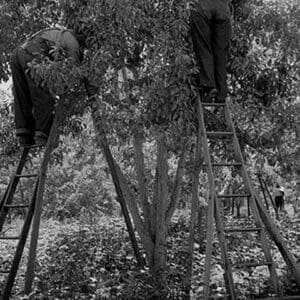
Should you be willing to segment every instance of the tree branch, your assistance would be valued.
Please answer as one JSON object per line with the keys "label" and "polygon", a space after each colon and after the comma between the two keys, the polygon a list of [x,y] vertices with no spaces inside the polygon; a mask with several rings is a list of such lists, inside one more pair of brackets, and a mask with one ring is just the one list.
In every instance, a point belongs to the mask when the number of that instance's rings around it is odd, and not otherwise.
{"label": "tree branch", "polygon": [[116,168],[119,175],[126,200],[127,200],[128,206],[135,224],[137,230],[145,247],[147,252],[147,254],[150,258],[154,245],[150,236],[150,234],[145,225],[140,215],[136,201],[134,199],[135,197],[132,192],[124,175],[119,166],[115,163],[116,164]]}

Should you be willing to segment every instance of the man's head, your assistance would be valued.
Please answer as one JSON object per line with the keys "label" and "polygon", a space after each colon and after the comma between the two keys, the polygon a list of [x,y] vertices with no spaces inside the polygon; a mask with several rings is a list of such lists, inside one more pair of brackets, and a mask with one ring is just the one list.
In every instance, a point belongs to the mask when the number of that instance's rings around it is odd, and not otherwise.
{"label": "man's head", "polygon": [[86,48],[87,46],[87,39],[90,33],[91,29],[90,27],[91,27],[88,23],[86,19],[81,18],[77,20],[73,26],[73,33],[82,48]]}

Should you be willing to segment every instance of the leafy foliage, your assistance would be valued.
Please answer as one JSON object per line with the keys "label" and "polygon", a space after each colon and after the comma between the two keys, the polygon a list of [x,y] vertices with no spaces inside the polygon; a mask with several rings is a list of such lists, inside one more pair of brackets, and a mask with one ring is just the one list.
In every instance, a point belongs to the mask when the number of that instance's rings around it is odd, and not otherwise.
{"label": "leafy foliage", "polygon": [[[91,218],[95,218],[98,214],[113,215],[118,211],[119,205],[115,199],[115,193],[108,172],[101,155],[96,157],[94,140],[87,136],[92,135],[89,126],[85,128],[81,128],[81,136],[74,139],[69,135],[61,136],[61,147],[53,154],[59,158],[57,163],[52,163],[48,173],[48,187],[45,194],[46,200],[44,213],[46,217],[51,217],[60,219],[71,218],[79,219],[84,216]],[[83,119],[80,124],[85,124]]]}
{"label": "leafy foliage", "polygon": [[297,78],[296,61],[300,51],[296,45],[298,21],[295,15],[299,13],[299,7],[295,1],[260,1],[253,0],[246,3],[242,9],[236,11],[234,26],[234,34],[232,42],[232,49],[228,69],[230,76],[229,82],[234,105],[233,113],[239,126],[248,132],[251,141],[249,145],[260,151],[272,164],[279,162],[286,173],[295,171],[292,162],[295,158],[296,132],[296,113]]}
{"label": "leafy foliage", "polygon": [[[129,243],[129,238],[123,223],[119,218],[102,217],[92,222],[83,222],[59,223],[52,220],[47,221],[41,228],[40,253],[37,265],[37,279],[32,296],[62,299],[70,298],[75,299],[148,299],[156,295],[155,283],[147,269],[138,269]],[[185,209],[177,212],[171,225],[168,243],[168,250],[170,254],[168,262],[167,291],[167,299],[182,299],[184,292],[184,277],[187,261],[187,250],[189,219],[189,211]],[[272,289],[268,280],[268,271],[261,267],[252,272],[251,270],[234,272],[235,280],[239,293],[239,299],[246,299],[252,296],[260,295],[265,297],[272,294]],[[205,241],[201,242],[197,233],[194,254],[192,285],[192,294],[196,297],[201,296],[205,253]],[[211,289],[212,295],[217,296],[222,294],[225,289],[220,259],[220,250],[216,239],[214,240]],[[284,263],[275,247],[272,251],[276,263],[280,281],[285,295],[299,295],[299,290],[288,273]],[[232,237],[232,259],[237,261],[243,252],[244,259],[249,260],[259,254],[261,250],[253,237],[249,236],[240,247],[242,252],[235,250],[235,237]],[[281,219],[277,225],[281,228],[286,228],[282,233],[291,251],[299,260],[299,254],[294,246],[297,233],[297,222],[287,217]],[[230,218],[230,222],[237,226],[246,226],[241,219]],[[8,261],[11,254],[11,248],[7,248],[2,258]],[[17,286],[17,290],[21,294],[22,286]],[[18,280],[18,285],[23,285],[23,281]]]}

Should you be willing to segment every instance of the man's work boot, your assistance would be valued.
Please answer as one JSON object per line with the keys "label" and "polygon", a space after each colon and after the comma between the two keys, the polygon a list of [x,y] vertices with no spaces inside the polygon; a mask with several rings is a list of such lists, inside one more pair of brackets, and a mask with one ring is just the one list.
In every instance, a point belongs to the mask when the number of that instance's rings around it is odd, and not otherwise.
{"label": "man's work boot", "polygon": [[34,140],[32,136],[27,134],[23,134],[19,136],[19,143],[21,147],[29,147],[35,144]]}
{"label": "man's work boot", "polygon": [[216,88],[212,88],[208,91],[207,96],[209,101],[213,101],[215,98],[216,100],[216,98],[218,94],[218,90]]}
{"label": "man's work boot", "polygon": [[203,102],[210,102],[215,101],[213,100],[217,97],[218,93],[217,89],[212,87],[204,87],[203,90],[204,97]]}
{"label": "man's work boot", "polygon": [[[48,140],[48,136],[46,134],[42,133],[39,132],[39,133],[35,135],[34,139],[35,141],[35,145],[38,146],[42,147],[47,145]],[[59,147],[59,136],[57,136],[52,143],[52,149],[55,149]]]}
{"label": "man's work boot", "polygon": [[36,132],[34,138],[35,144],[36,146],[40,146],[41,147],[46,145],[47,144],[48,136],[45,134],[41,132]]}
{"label": "man's work boot", "polygon": [[41,147],[45,146],[47,143],[47,138],[39,137],[35,137],[35,145]]}
{"label": "man's work boot", "polygon": [[225,103],[225,98],[217,97],[216,97],[214,101],[214,102],[219,103]]}

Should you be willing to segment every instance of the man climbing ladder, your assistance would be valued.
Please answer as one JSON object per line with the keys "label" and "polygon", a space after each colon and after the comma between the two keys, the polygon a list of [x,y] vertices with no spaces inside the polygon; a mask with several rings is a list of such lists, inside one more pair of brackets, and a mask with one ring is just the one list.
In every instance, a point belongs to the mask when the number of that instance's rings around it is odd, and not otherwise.
{"label": "man climbing ladder", "polygon": [[[259,266],[268,268],[274,293],[279,297],[273,299],[282,299],[282,292],[280,287],[276,269],[276,265],[273,259],[269,242],[267,236],[271,237],[280,251],[286,263],[298,284],[300,284],[300,269],[281,236],[259,199],[247,171],[233,122],[230,115],[230,111],[225,100],[227,94],[226,75],[226,64],[231,31],[229,0],[198,0],[195,8],[191,11],[190,26],[195,57],[199,68],[198,80],[199,94],[197,98],[199,131],[201,138],[202,149],[208,176],[210,195],[208,201],[207,236],[204,282],[204,299],[210,299],[210,278],[214,225],[214,220],[221,251],[221,257],[227,294],[223,296],[230,299],[238,299],[238,293],[234,280],[233,272],[239,269],[248,270]],[[251,225],[246,228],[236,227],[226,224],[221,203],[222,199],[232,198],[237,199],[242,197],[247,198],[250,204],[252,217]],[[233,232],[237,236],[251,233],[260,244],[260,260],[257,256],[255,261],[248,261],[234,262],[229,252],[232,247],[228,239]],[[243,181],[243,194],[226,194],[218,193],[216,168],[223,167],[236,168]],[[208,131],[204,115],[207,107],[214,107],[224,119],[226,131]],[[226,148],[234,149],[231,161],[214,161],[211,149],[212,145],[211,141],[223,143]],[[240,244],[245,240],[245,236],[240,240]]]}

